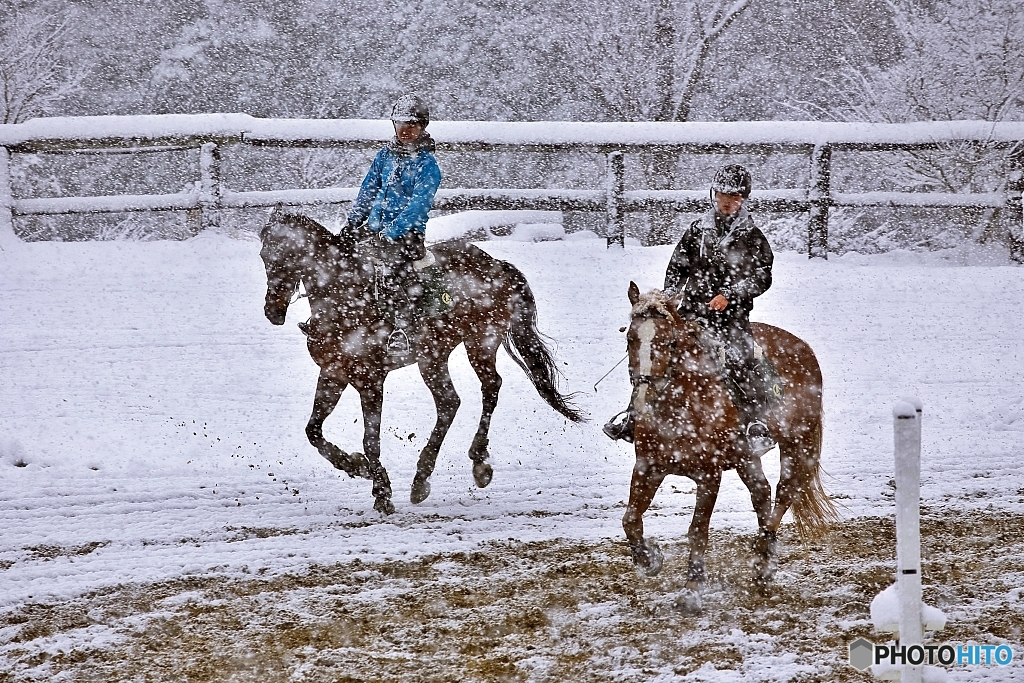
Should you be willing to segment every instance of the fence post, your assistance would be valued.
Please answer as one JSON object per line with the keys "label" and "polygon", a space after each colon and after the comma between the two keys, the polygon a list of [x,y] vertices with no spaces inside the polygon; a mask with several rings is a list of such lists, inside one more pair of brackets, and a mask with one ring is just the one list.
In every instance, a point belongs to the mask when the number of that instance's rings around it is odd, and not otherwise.
{"label": "fence post", "polygon": [[14,232],[13,223],[13,197],[11,184],[10,163],[10,153],[6,147],[0,145],[0,248],[16,244],[19,240]]}
{"label": "fence post", "polygon": [[1006,206],[1007,220],[1006,225],[1009,230],[1009,245],[1011,258],[1020,263],[1024,263],[1024,201],[1022,201],[1022,191],[1024,191],[1024,150],[1018,149],[1024,145],[1024,140],[1017,144],[1017,148],[1009,157],[1009,169],[1006,187]]}
{"label": "fence post", "polygon": [[[908,398],[897,403],[893,408],[894,426],[896,527],[897,537],[897,580],[899,599],[899,640],[906,645],[923,644],[923,634],[920,541],[920,477],[922,404],[917,398]],[[901,672],[901,683],[921,683],[923,666],[906,663]]]}
{"label": "fence post", "polygon": [[811,204],[809,214],[808,237],[808,257],[827,259],[828,241],[828,222],[830,206],[831,147],[827,145],[816,145],[812,151],[810,173],[809,199]]}
{"label": "fence post", "polygon": [[200,163],[201,187],[199,200],[201,209],[201,229],[205,230],[218,227],[221,199],[220,166],[221,157],[219,146],[211,141],[203,144],[200,150]]}
{"label": "fence post", "polygon": [[624,154],[620,151],[613,151],[608,154],[607,159],[608,170],[607,183],[607,209],[608,229],[607,244],[609,248],[614,245],[624,248],[625,230],[622,207],[622,202],[624,191]]}

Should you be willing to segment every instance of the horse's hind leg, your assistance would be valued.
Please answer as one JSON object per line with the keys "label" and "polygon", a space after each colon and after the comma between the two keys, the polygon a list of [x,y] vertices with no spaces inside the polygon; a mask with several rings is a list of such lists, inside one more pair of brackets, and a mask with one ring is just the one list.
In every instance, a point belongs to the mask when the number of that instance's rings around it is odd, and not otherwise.
{"label": "horse's hind leg", "polygon": [[493,475],[492,467],[485,461],[489,458],[488,445],[489,429],[493,413],[497,405],[498,396],[503,381],[496,368],[496,355],[502,339],[496,334],[487,334],[481,340],[467,341],[466,346],[469,360],[481,383],[482,401],[482,410],[479,426],[469,451],[469,457],[474,462],[473,474],[478,487],[483,488],[489,484]]}
{"label": "horse's hind leg", "polygon": [[438,354],[420,361],[419,366],[420,372],[425,384],[433,396],[437,416],[435,424],[427,443],[422,450],[418,460],[416,474],[413,481],[410,499],[413,504],[420,503],[428,497],[430,492],[429,479],[434,469],[440,448],[461,403],[460,399],[452,382],[447,363],[450,350],[444,354]]}
{"label": "horse's hind leg", "polygon": [[351,477],[370,478],[369,468],[364,458],[356,454],[348,454],[324,438],[323,433],[323,423],[336,407],[347,384],[342,380],[330,376],[322,369],[318,381],[312,413],[306,426],[305,431],[308,440],[318,451],[325,458],[336,468],[345,472]]}
{"label": "horse's hind leg", "polygon": [[654,576],[660,571],[662,563],[662,554],[657,544],[644,538],[642,516],[648,510],[659,487],[665,477],[665,473],[653,467],[647,459],[638,456],[633,471],[628,502],[622,521],[623,529],[626,535],[634,565],[647,576]]}

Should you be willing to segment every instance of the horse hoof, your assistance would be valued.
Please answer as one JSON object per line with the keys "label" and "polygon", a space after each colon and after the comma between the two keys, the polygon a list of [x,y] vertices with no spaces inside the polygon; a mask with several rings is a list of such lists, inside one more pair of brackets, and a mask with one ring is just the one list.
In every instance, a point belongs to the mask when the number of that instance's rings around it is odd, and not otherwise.
{"label": "horse hoof", "polygon": [[322,452],[322,454],[330,463],[333,467],[346,473],[352,478],[357,478],[372,479],[369,464],[364,455],[360,453],[347,453],[335,447]]}
{"label": "horse hoof", "polygon": [[673,608],[684,614],[691,615],[699,615],[702,611],[702,598],[699,590],[695,590],[688,588],[684,588],[677,596],[673,602]]}
{"label": "horse hoof", "polygon": [[772,578],[756,574],[752,579],[750,590],[751,593],[764,597],[770,596],[771,588]]}
{"label": "horse hoof", "polygon": [[411,504],[419,504],[429,497],[431,490],[431,486],[428,478],[417,473],[413,480],[410,497]]}
{"label": "horse hoof", "polygon": [[370,480],[374,479],[373,478],[369,462],[365,455],[359,452],[350,454],[350,458],[354,461],[353,470],[355,472],[354,477]]}
{"label": "horse hoof", "polygon": [[379,513],[386,516],[395,512],[395,506],[389,497],[381,497],[376,499],[374,504],[373,509]]}
{"label": "horse hoof", "polygon": [[491,482],[493,475],[493,470],[492,466],[485,462],[476,462],[473,466],[473,474],[476,484],[480,488],[485,488]]}
{"label": "horse hoof", "polygon": [[659,546],[652,540],[643,540],[636,546],[630,546],[633,562],[640,576],[653,577],[660,573],[663,563],[663,554]]}

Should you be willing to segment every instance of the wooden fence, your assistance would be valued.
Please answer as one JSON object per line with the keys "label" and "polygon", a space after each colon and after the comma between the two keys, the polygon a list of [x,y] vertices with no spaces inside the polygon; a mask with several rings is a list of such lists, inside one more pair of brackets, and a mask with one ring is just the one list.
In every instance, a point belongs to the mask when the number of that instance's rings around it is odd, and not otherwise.
{"label": "wooden fence", "polygon": [[[609,244],[624,244],[624,213],[665,209],[695,213],[707,209],[707,190],[655,190],[625,187],[624,155],[643,151],[673,154],[781,153],[805,155],[809,164],[808,187],[799,189],[758,188],[748,201],[752,210],[808,212],[808,256],[827,258],[830,207],[898,206],[956,208],[981,207],[1005,209],[1013,218],[1016,253],[1024,259],[1024,209],[1021,202],[1024,123],[968,121],[885,124],[808,122],[658,123],[472,122],[433,122],[430,127],[439,151],[591,152],[607,156],[606,187],[586,189],[441,189],[435,199],[435,210],[514,209],[602,212],[607,215]],[[217,225],[221,209],[351,202],[358,188],[291,189],[241,192],[223,186],[220,171],[222,149],[232,145],[292,148],[373,149],[392,137],[390,122],[377,120],[259,119],[239,114],[48,118],[0,126],[0,240],[13,238],[13,216],[176,210],[186,211],[193,231]],[[138,154],[198,149],[200,157],[199,191],[172,194],[75,197],[12,197],[9,160],[12,154]],[[957,141],[1010,151],[1011,165],[1004,191],[986,193],[888,192],[842,193],[832,191],[834,151],[875,152],[932,149]]]}

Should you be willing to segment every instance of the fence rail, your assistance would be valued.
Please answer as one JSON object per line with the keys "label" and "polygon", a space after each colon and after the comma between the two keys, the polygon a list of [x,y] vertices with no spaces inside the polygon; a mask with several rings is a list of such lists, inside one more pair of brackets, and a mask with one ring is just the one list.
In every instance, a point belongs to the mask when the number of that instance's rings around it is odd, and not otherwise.
{"label": "fence rail", "polygon": [[[965,121],[889,124],[804,122],[620,123],[439,121],[430,124],[439,151],[590,152],[607,155],[606,187],[598,189],[443,189],[436,194],[435,210],[498,209],[606,212],[610,245],[624,243],[624,213],[662,209],[699,213],[706,207],[707,190],[673,190],[625,189],[623,154],[653,151],[672,154],[781,153],[807,155],[810,171],[807,189],[760,189],[749,198],[752,210],[808,212],[808,256],[827,258],[829,208],[881,206],[956,208],[1002,208],[1015,218],[1015,244],[1024,245],[1024,208],[1020,199],[1024,183],[1024,123]],[[0,126],[0,240],[13,238],[13,216],[176,210],[187,211],[195,231],[217,225],[221,209],[351,202],[358,188],[293,189],[241,192],[224,187],[220,179],[221,150],[230,145],[289,148],[375,149],[393,134],[387,121],[365,120],[260,119],[240,114],[47,118]],[[201,158],[198,192],[88,197],[12,197],[9,164],[11,154],[150,154],[198,149]],[[837,193],[830,190],[834,151],[869,152],[932,149],[954,142],[966,142],[1011,151],[1012,167],[1003,192],[964,194],[912,192]]]}

